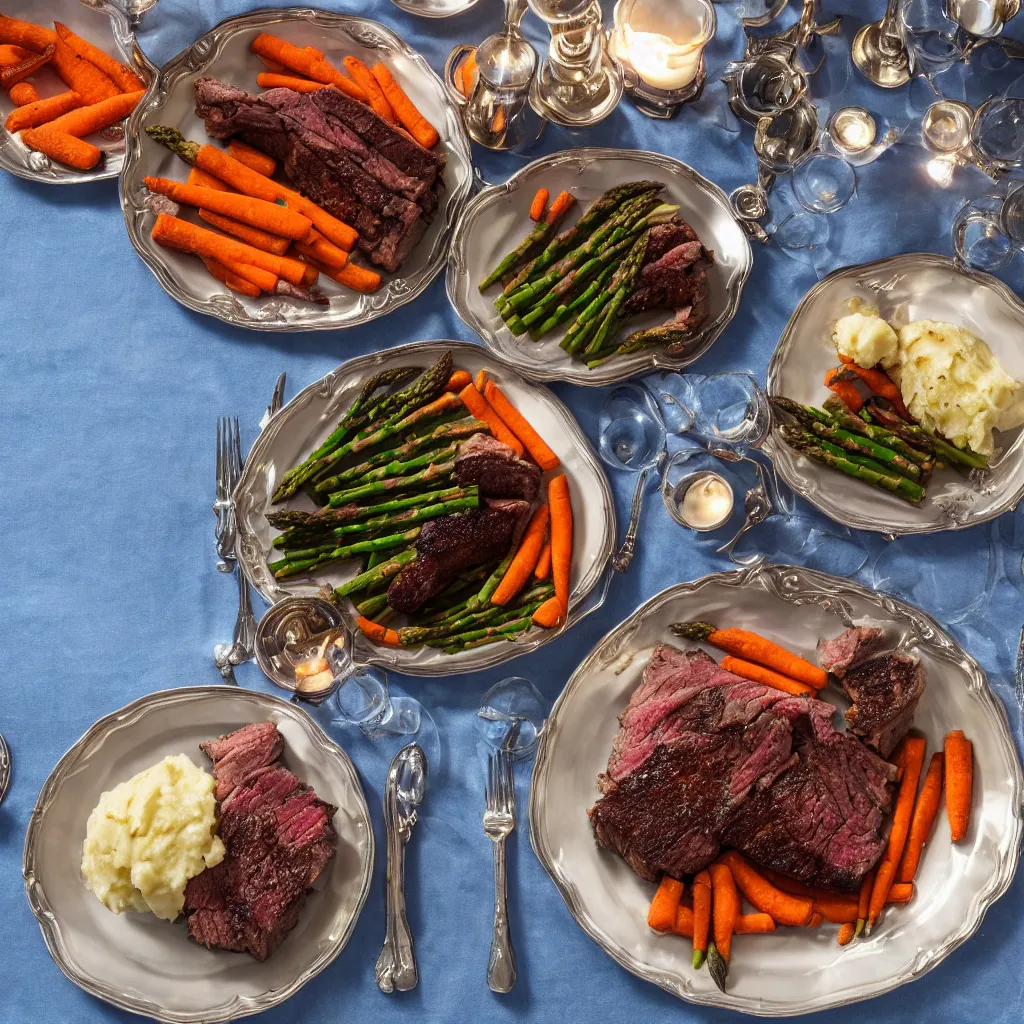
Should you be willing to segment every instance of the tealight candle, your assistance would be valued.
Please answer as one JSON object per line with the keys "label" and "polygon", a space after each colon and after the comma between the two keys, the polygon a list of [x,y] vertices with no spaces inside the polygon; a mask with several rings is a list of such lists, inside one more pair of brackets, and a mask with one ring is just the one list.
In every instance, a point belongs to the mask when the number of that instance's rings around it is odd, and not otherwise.
{"label": "tealight candle", "polygon": [[828,127],[830,137],[840,151],[849,154],[857,154],[862,153],[875,143],[877,132],[877,125],[871,114],[862,107],[849,106],[837,110],[830,120]]}
{"label": "tealight candle", "polygon": [[734,502],[733,491],[728,482],[716,473],[710,472],[695,473],[685,488],[679,510],[681,518],[686,525],[697,531],[708,531],[716,529],[727,522],[732,513]]}

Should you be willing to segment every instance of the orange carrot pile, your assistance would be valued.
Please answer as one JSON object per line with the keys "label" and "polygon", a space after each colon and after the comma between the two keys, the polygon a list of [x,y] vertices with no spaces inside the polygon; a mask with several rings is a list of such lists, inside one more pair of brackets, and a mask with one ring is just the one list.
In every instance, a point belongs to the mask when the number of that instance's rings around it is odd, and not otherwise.
{"label": "orange carrot pile", "polygon": [[537,190],[531,203],[529,215],[533,221],[538,222],[543,218],[547,205],[550,194],[548,188],[542,187]]}
{"label": "orange carrot pile", "polygon": [[275,172],[277,165],[276,161],[260,151],[237,140],[231,140],[228,144],[228,151],[230,155],[240,162],[259,173],[271,178]]}
{"label": "orange carrot pile", "polygon": [[468,371],[460,369],[453,372],[445,388],[446,391],[458,394],[465,387],[472,383],[472,376]]}
{"label": "orange carrot pile", "polygon": [[773,670],[727,654],[721,661],[722,668],[738,676],[765,684],[792,694],[814,696],[817,692],[814,688],[783,675]]}
{"label": "orange carrot pile", "polygon": [[915,805],[903,856],[895,880],[900,883],[912,883],[915,877],[924,845],[929,839],[938,810],[942,792],[944,757],[942,752],[935,752],[932,757],[925,779]]}
{"label": "orange carrot pile", "polygon": [[54,68],[60,76],[72,89],[80,94],[87,104],[94,104],[118,95],[121,91],[117,85],[92,63],[79,55],[63,40],[58,37],[53,54],[52,63]]}
{"label": "orange carrot pile", "polygon": [[946,807],[952,841],[958,842],[965,838],[968,831],[973,785],[973,750],[971,742],[967,740],[961,730],[954,730],[946,735],[944,746]]}
{"label": "orange carrot pile", "polygon": [[439,141],[439,134],[414,105],[386,66],[378,62],[371,71],[392,108],[398,119],[414,139],[427,149],[433,148]]}
{"label": "orange carrot pile", "polygon": [[25,129],[39,127],[82,104],[82,99],[76,92],[68,91],[55,96],[33,102],[17,109],[10,114],[5,125],[8,131],[14,133]]}
{"label": "orange carrot pile", "polygon": [[786,893],[774,886],[739,854],[734,851],[728,851],[720,858],[728,867],[738,887],[748,901],[760,911],[768,914],[778,923],[796,926],[807,926],[814,911],[813,900]]}
{"label": "orange carrot pile", "polygon": [[559,464],[558,458],[531,425],[508,400],[499,387],[491,380],[484,385],[484,393],[488,402],[504,423],[512,432],[543,471],[555,469]]}
{"label": "orange carrot pile", "polygon": [[346,56],[343,60],[344,66],[354,81],[366,92],[369,104],[376,113],[392,124],[397,123],[398,119],[392,107],[383,90],[370,70],[362,61],[353,56]]}
{"label": "orange carrot pile", "polygon": [[536,566],[548,527],[549,509],[548,504],[541,504],[533,514],[520,542],[519,548],[491,598],[491,603],[495,605],[505,605],[517,595],[529,581]]}
{"label": "orange carrot pile", "polygon": [[256,54],[271,60],[290,70],[297,72],[315,81],[334,86],[358,101],[366,102],[368,98],[366,92],[354,82],[336,70],[316,51],[301,48],[268,33],[261,33],[252,42],[250,48]]}
{"label": "orange carrot pile", "polygon": [[281,256],[286,253],[291,243],[290,239],[267,232],[205,208],[200,208],[198,214],[200,218],[229,235],[258,249]]}
{"label": "orange carrot pile", "polygon": [[146,89],[146,83],[128,67],[119,62],[97,47],[80,37],[61,23],[55,21],[55,29],[58,37],[80,58],[92,64],[118,87],[123,93],[132,93]]}
{"label": "orange carrot pile", "polygon": [[494,437],[512,449],[521,458],[525,451],[524,446],[508,427],[486,399],[477,389],[475,385],[468,385],[458,394],[463,402],[474,417],[488,423],[491,428]]}

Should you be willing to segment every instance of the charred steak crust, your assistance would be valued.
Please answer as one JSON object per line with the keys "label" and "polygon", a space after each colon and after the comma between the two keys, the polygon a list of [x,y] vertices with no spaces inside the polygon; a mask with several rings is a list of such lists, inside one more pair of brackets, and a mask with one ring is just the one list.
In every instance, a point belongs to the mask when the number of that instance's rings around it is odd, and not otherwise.
{"label": "charred steak crust", "polygon": [[883,818],[890,805],[894,768],[851,737],[836,731],[830,722],[835,709],[823,701],[790,695],[727,673],[703,651],[684,652],[666,644],[656,649],[622,716],[606,773],[598,779],[604,794],[589,812],[597,843],[619,853],[641,877],[656,881],[664,872],[677,877],[706,868],[724,845],[737,848],[758,862],[808,882],[851,891],[884,851]]}
{"label": "charred steak crust", "polygon": [[877,626],[852,626],[830,640],[819,640],[817,647],[817,654],[820,666],[840,680],[846,671],[854,664],[873,654],[885,644],[884,630]]}
{"label": "charred steak crust", "polygon": [[456,480],[460,486],[478,485],[481,496],[503,498],[519,498],[532,503],[539,493],[542,473],[539,467],[516,457],[512,449],[496,439],[486,434],[477,434],[470,437],[461,447],[455,461]]}
{"label": "charred steak crust", "polygon": [[859,662],[847,670],[842,680],[842,685],[853,704],[845,716],[852,732],[883,757],[888,757],[910,728],[917,705],[925,689],[924,671],[916,659],[908,655],[897,653],[884,653]]}

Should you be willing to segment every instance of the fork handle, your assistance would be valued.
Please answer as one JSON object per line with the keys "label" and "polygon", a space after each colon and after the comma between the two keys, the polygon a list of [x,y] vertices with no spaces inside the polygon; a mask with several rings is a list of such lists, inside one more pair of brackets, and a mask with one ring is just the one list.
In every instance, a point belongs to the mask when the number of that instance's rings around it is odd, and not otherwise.
{"label": "fork handle", "polygon": [[507,908],[507,880],[505,839],[501,838],[493,843],[493,856],[495,897],[493,931],[487,973],[487,983],[490,990],[499,993],[509,993],[514,986],[517,974],[515,957],[510,935]]}

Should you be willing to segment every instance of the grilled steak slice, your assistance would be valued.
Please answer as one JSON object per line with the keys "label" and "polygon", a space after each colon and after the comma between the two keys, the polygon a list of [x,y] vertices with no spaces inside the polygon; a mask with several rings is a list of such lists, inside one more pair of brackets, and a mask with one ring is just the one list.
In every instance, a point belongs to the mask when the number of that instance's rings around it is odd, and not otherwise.
{"label": "grilled steak slice", "polygon": [[[229,794],[222,799],[218,833],[227,848],[223,862],[188,881],[184,895],[189,932],[196,941],[208,946],[249,953],[257,960],[267,959],[295,925],[309,890],[336,851],[336,834],[331,823],[336,808],[318,799],[317,794],[276,761],[284,744],[273,722],[253,724],[200,746],[213,758],[218,794],[226,787]],[[253,766],[243,775],[243,766]]]}
{"label": "grilled steak slice", "polygon": [[726,844],[741,850],[760,863],[790,873],[808,883],[851,889],[879,857],[885,846],[879,831],[891,798],[888,785],[896,771],[851,737],[836,731],[830,722],[835,709],[823,701],[790,695],[727,673],[703,651],[684,652],[667,645],[657,647],[623,714],[606,773],[598,781],[605,794],[589,812],[597,843],[620,853],[640,876],[655,881],[663,872],[675,876],[703,869]]}
{"label": "grilled steak slice", "polygon": [[678,217],[674,217],[671,221],[654,226],[650,232],[647,248],[645,252],[645,265],[656,262],[669,251],[682,243],[698,240],[698,236],[691,226]]}
{"label": "grilled steak slice", "polygon": [[851,666],[878,651],[884,644],[884,631],[878,626],[852,626],[831,640],[820,640],[817,646],[817,652],[819,663],[823,668],[841,680]]}
{"label": "grilled steak slice", "polygon": [[456,458],[455,469],[456,479],[460,486],[478,485],[481,495],[491,497],[517,497],[529,502],[534,501],[539,491],[541,479],[541,471],[539,467],[516,457],[513,450],[498,440],[486,434],[475,434],[462,445]]}
{"label": "grilled steak slice", "polygon": [[905,654],[885,653],[860,662],[847,670],[842,680],[843,687],[853,704],[845,716],[853,733],[884,757],[888,757],[910,728],[916,707],[925,689],[925,678],[923,669],[915,659]]}
{"label": "grilled steak slice", "polygon": [[416,541],[417,559],[398,574],[387,590],[388,604],[394,610],[408,614],[414,613],[427,601],[445,589],[461,571],[504,557],[511,546],[519,518],[518,509],[502,508],[487,508],[470,512],[452,514],[426,523]]}

